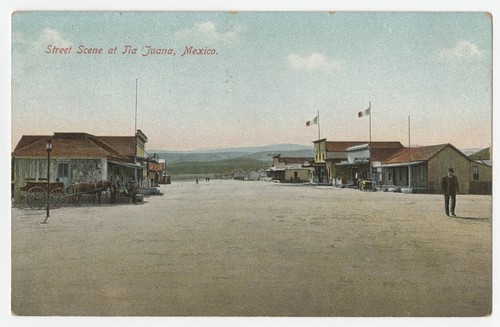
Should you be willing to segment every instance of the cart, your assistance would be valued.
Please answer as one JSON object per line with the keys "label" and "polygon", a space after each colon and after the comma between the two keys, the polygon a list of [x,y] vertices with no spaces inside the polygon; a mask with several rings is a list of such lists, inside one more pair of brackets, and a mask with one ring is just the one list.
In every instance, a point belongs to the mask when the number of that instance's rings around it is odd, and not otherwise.
{"label": "cart", "polygon": [[364,191],[376,191],[376,190],[375,186],[371,180],[361,180],[358,185],[359,186],[359,190]]}
{"label": "cart", "polygon": [[13,207],[24,208],[28,206],[32,209],[42,209],[47,207],[47,193],[48,195],[49,203],[51,208],[59,208],[65,206],[68,200],[68,196],[64,189],[64,183],[58,182],[49,183],[49,187],[45,181],[29,181],[25,186],[15,189],[12,196]]}

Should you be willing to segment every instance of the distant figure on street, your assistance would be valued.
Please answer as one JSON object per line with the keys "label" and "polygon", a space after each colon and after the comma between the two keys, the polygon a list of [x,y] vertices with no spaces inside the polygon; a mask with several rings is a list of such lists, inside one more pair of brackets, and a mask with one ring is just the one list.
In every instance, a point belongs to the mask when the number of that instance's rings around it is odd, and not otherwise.
{"label": "distant figure on street", "polygon": [[[445,212],[448,217],[450,215],[455,216],[456,195],[459,191],[458,178],[454,175],[454,171],[453,167],[448,169],[448,174],[442,178],[441,183],[441,187],[445,200]],[[451,197],[451,203],[449,202]]]}
{"label": "distant figure on street", "polygon": [[194,184],[199,184],[198,178],[196,178],[196,183]]}

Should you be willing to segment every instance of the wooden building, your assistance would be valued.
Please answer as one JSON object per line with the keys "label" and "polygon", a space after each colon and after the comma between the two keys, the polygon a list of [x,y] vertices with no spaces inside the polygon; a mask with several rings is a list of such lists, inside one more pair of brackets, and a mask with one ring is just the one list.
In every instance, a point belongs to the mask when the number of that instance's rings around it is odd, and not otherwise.
{"label": "wooden building", "polygon": [[336,168],[340,173],[336,174],[340,177],[340,184],[345,185],[347,180],[347,185],[357,186],[359,181],[364,180],[368,180],[377,181],[379,178],[376,171],[373,169],[378,163],[391,157],[405,147],[400,142],[394,141],[389,141],[387,142],[372,142],[351,147],[347,149],[347,160],[336,164]]}
{"label": "wooden building", "polygon": [[165,172],[165,162],[157,162],[157,159],[152,159],[152,161],[148,162],[147,163],[147,179],[148,181],[147,186],[153,187],[157,187],[160,182],[161,182]]}
{"label": "wooden building", "polygon": [[458,177],[460,194],[491,194],[492,180],[492,167],[483,163],[472,160],[451,144],[441,144],[439,145],[405,148],[401,149],[397,154],[375,166],[376,170],[381,173],[383,188],[390,188],[398,187],[409,192],[416,193],[441,193],[441,178],[447,174],[448,168],[454,168],[456,177]]}
{"label": "wooden building", "polygon": [[231,173],[233,179],[238,180],[245,180],[246,176],[246,174],[243,170],[239,169],[235,170]]}
{"label": "wooden building", "polygon": [[325,139],[321,139],[313,142],[314,146],[314,161],[313,165],[314,169],[314,181],[318,183],[326,183],[331,184],[339,171],[335,171],[337,163],[347,160],[347,149],[351,147],[367,143],[366,141],[328,141]]}
{"label": "wooden building", "polygon": [[312,164],[315,160],[313,158],[305,157],[282,157],[281,155],[277,155],[273,157],[273,164],[271,168],[267,170],[268,176],[273,180],[286,183],[299,183],[310,182],[312,178],[313,169]]}
{"label": "wooden building", "polygon": [[52,149],[50,157],[50,181],[57,180],[64,183],[65,187],[80,182],[94,182],[102,180],[111,180],[116,183],[124,184],[131,181],[141,182],[146,175],[147,170],[145,164],[147,160],[144,148],[148,138],[138,129],[136,136],[96,136],[86,133],[54,133],[54,135],[26,135],[22,137],[11,155],[12,159],[12,180],[15,188],[24,186],[27,181],[40,181],[47,180],[47,154],[46,145],[48,139],[52,141]]}
{"label": "wooden building", "polygon": [[[368,158],[373,157],[378,159],[386,154],[389,151],[403,147],[400,142],[383,142],[351,141],[328,141],[325,139],[314,141],[314,168],[315,182],[322,183],[345,185],[350,181],[354,183],[352,176],[356,176],[358,168],[368,170],[369,161],[360,166],[361,163],[359,158],[364,157]],[[349,161],[349,153],[360,150],[364,153],[357,155],[356,164],[353,160]],[[371,147],[366,147],[369,142]],[[362,147],[357,150],[358,146]]]}
{"label": "wooden building", "polygon": [[267,179],[267,173],[266,169],[262,168],[260,168],[260,169],[248,172],[246,175],[246,180],[251,181],[258,181]]}

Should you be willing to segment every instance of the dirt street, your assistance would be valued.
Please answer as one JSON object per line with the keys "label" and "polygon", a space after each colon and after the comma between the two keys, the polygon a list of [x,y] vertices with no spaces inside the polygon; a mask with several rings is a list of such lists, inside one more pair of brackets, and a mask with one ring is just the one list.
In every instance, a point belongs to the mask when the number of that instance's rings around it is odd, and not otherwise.
{"label": "dirt street", "polygon": [[464,316],[482,316],[490,314],[492,303],[492,196],[458,195],[457,200],[457,218],[445,217],[443,196],[360,191],[322,186],[298,186],[273,183],[213,180],[195,185],[194,180],[161,186],[164,195],[146,198],[143,204],[66,207],[52,211],[48,224],[39,224],[45,219],[45,211],[12,208],[12,311],[16,315],[111,316]]}

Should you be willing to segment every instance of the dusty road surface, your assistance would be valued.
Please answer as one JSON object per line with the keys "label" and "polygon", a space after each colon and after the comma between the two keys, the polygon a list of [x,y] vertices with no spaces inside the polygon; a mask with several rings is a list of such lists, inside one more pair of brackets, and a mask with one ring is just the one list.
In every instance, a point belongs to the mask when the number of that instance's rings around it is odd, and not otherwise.
{"label": "dusty road surface", "polygon": [[146,198],[143,204],[68,207],[52,210],[48,224],[39,224],[45,217],[45,211],[12,208],[12,310],[15,315],[128,316],[404,316],[483,316],[491,313],[492,297],[492,196],[458,195],[457,218],[444,216],[442,196],[359,191],[321,186],[296,186],[272,183],[212,180],[195,185],[195,181],[179,182],[160,187],[164,195]]}

